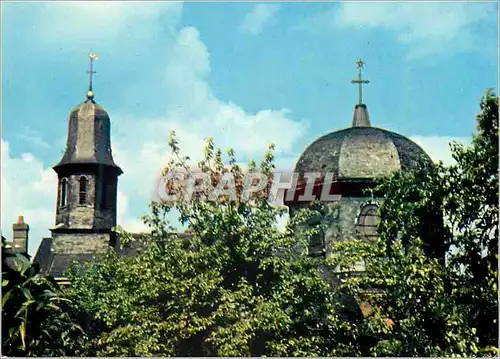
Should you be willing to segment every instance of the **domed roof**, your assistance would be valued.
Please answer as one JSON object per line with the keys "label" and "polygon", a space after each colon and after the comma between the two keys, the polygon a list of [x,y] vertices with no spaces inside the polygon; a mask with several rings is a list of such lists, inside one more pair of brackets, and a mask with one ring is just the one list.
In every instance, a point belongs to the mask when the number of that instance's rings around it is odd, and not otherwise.
{"label": "domed roof", "polygon": [[359,104],[355,107],[352,127],[330,133],[314,141],[303,153],[296,164],[295,171],[300,173],[311,172],[333,173],[334,181],[370,180],[387,176],[394,172],[401,170],[405,171],[417,167],[420,162],[427,163],[432,161],[420,146],[404,136],[387,130],[371,126],[366,105]]}
{"label": "domed roof", "polygon": [[115,168],[121,175],[122,171],[115,163],[112,155],[110,135],[110,119],[107,111],[93,100],[93,93],[87,93],[87,100],[83,103],[78,105],[71,110],[69,116],[69,124],[66,149],[62,159],[53,169],[57,169],[72,164],[85,164],[100,165]]}

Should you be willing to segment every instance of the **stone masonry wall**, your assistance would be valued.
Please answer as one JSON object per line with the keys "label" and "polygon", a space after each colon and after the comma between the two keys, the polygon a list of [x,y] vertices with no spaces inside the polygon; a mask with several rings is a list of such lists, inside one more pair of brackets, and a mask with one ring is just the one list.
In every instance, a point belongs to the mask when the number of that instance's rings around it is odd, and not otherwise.
{"label": "stone masonry wall", "polygon": [[90,234],[82,233],[63,234],[61,233],[53,233],[53,240],[52,249],[55,254],[95,254],[104,253],[109,247],[110,239],[110,235],[106,233],[99,234],[95,233]]}
{"label": "stone masonry wall", "polygon": [[[76,173],[67,177],[68,181],[67,206],[63,207],[59,207],[59,203],[57,204],[56,225],[64,222],[65,228],[84,229],[93,229],[95,196],[95,176],[91,174]],[[88,179],[87,190],[87,200],[85,204],[79,205],[79,180],[82,174]],[[60,196],[60,185],[58,190]]]}
{"label": "stone masonry wall", "polygon": [[360,214],[362,208],[366,205],[372,203],[379,204],[382,199],[381,198],[361,197],[343,197],[340,202],[339,219],[339,225],[340,225],[338,238],[329,237],[332,239],[346,241],[356,239],[358,238],[357,230],[357,226],[358,218]]}
{"label": "stone masonry wall", "polygon": [[[331,227],[326,232],[324,241],[326,254],[327,256],[332,253],[334,243],[341,241],[347,241],[359,239],[357,228],[357,223],[361,210],[365,205],[374,203],[378,205],[382,199],[381,198],[363,197],[343,197],[340,201],[340,205],[337,214],[337,221],[333,222]],[[358,263],[353,270],[364,270],[364,263]]]}

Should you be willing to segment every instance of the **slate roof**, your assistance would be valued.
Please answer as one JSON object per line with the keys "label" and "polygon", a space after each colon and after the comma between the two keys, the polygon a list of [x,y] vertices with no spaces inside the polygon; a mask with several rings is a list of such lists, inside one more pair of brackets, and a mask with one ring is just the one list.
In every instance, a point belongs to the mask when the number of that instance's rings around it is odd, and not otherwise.
{"label": "slate roof", "polygon": [[[111,150],[110,127],[110,119],[108,114],[104,108],[90,100],[75,107],[70,111],[67,142],[66,149],[62,159],[54,168],[55,169],[62,167],[69,164],[97,164],[116,168],[120,175],[123,171],[115,163],[113,159]],[[89,141],[79,141],[78,138],[85,138]]]}
{"label": "slate roof", "polygon": [[431,162],[430,158],[421,147],[406,137],[391,131],[366,125],[343,129],[328,134],[314,141],[301,155],[295,167],[295,172],[312,172],[333,173],[333,181],[368,180],[387,176],[396,171],[416,168],[420,162],[427,163]]}
{"label": "slate roof", "polygon": [[52,242],[52,238],[43,238],[40,244],[33,260],[34,263],[38,263],[40,265],[40,269],[42,273],[48,273],[50,266],[52,262],[52,254],[51,250]]}
{"label": "slate roof", "polygon": [[56,278],[59,277],[64,277],[67,270],[73,262],[77,262],[79,265],[83,265],[86,262],[92,261],[96,256],[93,254],[89,254],[80,253],[76,254],[58,254],[54,256],[49,270],[50,275]]}
{"label": "slate roof", "polygon": [[[50,275],[56,278],[64,277],[65,271],[70,267],[73,262],[77,262],[81,265],[86,262],[94,260],[99,253],[61,253],[55,254],[52,250],[53,238],[44,238],[41,243],[35,256],[33,262],[39,264],[42,273]],[[146,234],[142,233],[130,233],[135,240],[129,244],[126,248],[120,249],[119,254],[123,256],[134,256],[145,245],[140,239]],[[183,233],[176,234],[181,238],[185,238],[191,236],[191,234]]]}
{"label": "slate roof", "polygon": [[64,273],[74,261],[80,264],[94,260],[95,254],[83,253],[78,253],[64,254],[60,253],[56,254],[52,251],[52,238],[44,238],[41,243],[35,256],[33,262],[40,265],[40,269],[43,274],[49,274],[54,277],[64,277]]}

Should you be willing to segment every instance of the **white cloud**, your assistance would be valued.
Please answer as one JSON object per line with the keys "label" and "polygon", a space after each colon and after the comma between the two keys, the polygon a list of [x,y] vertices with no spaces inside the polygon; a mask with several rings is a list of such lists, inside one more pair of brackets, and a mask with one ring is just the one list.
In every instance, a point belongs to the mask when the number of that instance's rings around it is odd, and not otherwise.
{"label": "white cloud", "polygon": [[457,2],[386,2],[382,3],[368,2],[347,2],[339,4],[339,8],[329,10],[308,21],[308,26],[333,27],[363,29],[373,29],[377,28],[393,31],[398,42],[408,47],[408,57],[413,58],[419,58],[429,55],[471,51],[479,48],[481,39],[475,33],[474,26],[483,22],[497,11],[494,4]]}
{"label": "white cloud", "polygon": [[306,124],[291,120],[287,109],[273,110],[268,109],[253,113],[249,113],[240,106],[220,100],[213,94],[207,81],[210,70],[209,54],[196,29],[189,27],[180,30],[166,62],[164,78],[158,80],[166,82],[165,103],[165,116],[160,118],[144,118],[140,120],[118,114],[110,114],[115,119],[113,131],[114,155],[117,163],[124,169],[125,173],[120,179],[120,188],[127,197],[144,198],[144,203],[153,198],[159,174],[168,160],[167,135],[175,129],[183,155],[188,155],[194,162],[201,159],[205,142],[208,137],[214,137],[216,147],[224,149],[233,148],[239,160],[246,161],[250,159],[260,160],[271,142],[277,146],[279,158],[289,158],[294,142],[305,132]]}
{"label": "white cloud", "polygon": [[[132,2],[121,2],[93,0],[95,1],[63,2],[42,4],[46,9],[42,9],[42,13],[46,11],[51,15],[38,17],[36,25],[41,41],[46,42],[60,43],[68,38],[72,38],[72,44],[77,45],[90,44],[98,38],[120,41],[136,39],[149,40],[145,35],[154,28],[160,26],[166,26],[173,32],[180,21],[182,14],[183,6],[182,2],[144,2],[140,4]],[[122,31],[126,28],[138,23],[142,26],[134,26],[134,31],[127,33],[124,38]]]}
{"label": "white cloud", "polygon": [[240,27],[241,31],[247,34],[252,35],[257,35],[261,33],[266,25],[275,17],[281,5],[279,4],[258,4],[253,7],[251,12],[247,13]]}
{"label": "white cloud", "polygon": [[12,240],[12,225],[19,215],[23,215],[26,223],[30,224],[29,243],[29,253],[33,254],[36,250],[41,239],[50,235],[48,228],[53,225],[57,177],[54,171],[50,168],[45,167],[43,163],[31,153],[26,153],[14,158],[10,153],[9,143],[1,139],[1,223],[2,233],[8,240]]}
{"label": "white cloud", "polygon": [[465,144],[469,144],[471,142],[471,138],[463,137],[435,136],[412,136],[411,139],[423,148],[433,161],[442,161],[446,165],[453,165],[455,161],[452,156],[449,143],[453,142],[457,142]]}
{"label": "white cloud", "polygon": [[[254,113],[247,112],[243,107],[217,98],[213,93],[208,82],[210,71],[210,55],[207,48],[200,40],[198,31],[191,27],[176,29],[180,17],[179,6],[165,7],[149,3],[145,8],[123,3],[90,3],[90,7],[77,3],[60,3],[51,8],[50,20],[45,16],[37,16],[37,31],[42,41],[56,43],[65,49],[69,46],[85,48],[95,39],[99,39],[100,44],[111,44],[107,51],[112,54],[113,44],[127,41],[127,49],[138,49],[145,52],[154,51],[163,67],[156,79],[162,90],[157,104],[164,114],[154,118],[134,117],[114,111],[109,114],[113,121],[112,130],[113,152],[116,162],[125,172],[119,179],[118,212],[118,224],[133,232],[142,231],[146,229],[138,217],[147,211],[147,204],[153,198],[157,180],[163,166],[168,160],[167,142],[168,132],[176,130],[183,153],[195,160],[200,159],[206,137],[214,137],[217,147],[234,149],[239,160],[245,162],[251,158],[259,160],[270,142],[276,143],[279,157],[290,158],[293,144],[305,131],[306,124],[290,119],[290,109],[263,109]],[[18,214],[24,214],[31,227],[31,252],[37,247],[41,238],[50,234],[48,228],[53,225],[56,184],[56,174],[33,155],[27,154],[17,158],[10,158],[7,143],[2,143],[2,155],[7,158],[2,163],[2,213],[9,214],[2,217],[2,229],[8,231]],[[157,36],[165,26],[165,22],[170,25],[170,38],[159,40]],[[139,22],[144,22],[148,25],[138,33],[128,27]],[[87,21],[92,17],[92,27]]]}
{"label": "white cloud", "polygon": [[128,231],[132,233],[142,233],[150,231],[145,224],[141,221],[139,217],[135,218],[130,215],[129,210],[129,200],[127,196],[122,192],[118,190],[117,201],[117,224],[118,224]]}

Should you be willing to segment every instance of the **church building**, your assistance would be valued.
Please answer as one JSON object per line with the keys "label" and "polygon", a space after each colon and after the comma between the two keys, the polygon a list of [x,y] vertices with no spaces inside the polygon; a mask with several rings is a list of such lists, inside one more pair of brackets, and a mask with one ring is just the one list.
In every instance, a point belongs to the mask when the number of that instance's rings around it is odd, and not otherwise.
{"label": "church building", "polygon": [[[325,185],[330,185],[329,194],[340,196],[333,222],[325,233],[317,237],[310,246],[310,255],[323,256],[331,253],[331,246],[335,242],[357,239],[371,240],[377,236],[378,217],[377,213],[379,205],[383,198],[371,197],[368,192],[375,187],[378,179],[390,176],[393,172],[414,170],[421,166],[433,162],[421,147],[406,137],[391,131],[372,126],[367,106],[363,101],[362,84],[368,84],[369,80],[363,80],[362,73],[364,62],[360,59],[357,63],[359,77],[351,82],[359,86],[359,100],[354,109],[351,127],[335,131],[320,137],[308,146],[297,161],[294,171],[302,175],[308,172],[317,172],[330,175],[320,179],[314,187],[313,193],[318,199]],[[290,211],[290,215],[308,204],[297,200],[304,193],[305,187],[300,187],[295,191],[293,200],[285,202]]]}
{"label": "church building", "polygon": [[82,262],[93,259],[95,255],[105,252],[109,246],[117,248],[118,240],[113,229],[116,225],[117,211],[117,194],[118,178],[124,171],[113,161],[111,146],[111,129],[109,116],[105,109],[95,102],[92,87],[92,80],[94,55],[90,53],[90,85],[84,103],[73,108],[69,113],[68,133],[66,149],[61,161],[53,167],[58,176],[57,201],[55,217],[55,226],[51,228],[52,236],[42,240],[34,261],[40,264],[42,272],[49,274],[57,278],[61,276],[73,261]]}
{"label": "church building", "polygon": [[[66,150],[61,160],[54,168],[58,176],[57,204],[55,216],[55,226],[51,229],[52,237],[43,239],[34,259],[41,266],[42,272],[63,280],[65,271],[73,261],[81,263],[88,260],[112,247],[118,250],[119,241],[112,229],[117,225],[117,192],[118,178],[123,172],[113,159],[111,148],[111,135],[110,118],[106,110],[95,102],[92,87],[92,60],[91,56],[90,85],[85,102],[70,110]],[[314,141],[303,153],[296,164],[295,171],[300,173],[311,172],[332,173],[330,194],[341,195],[338,207],[336,224],[312,243],[309,250],[312,255],[328,255],[334,242],[354,238],[373,238],[376,234],[378,219],[376,214],[381,198],[373,198],[367,195],[365,190],[374,186],[376,179],[387,176],[396,171],[405,171],[413,169],[423,162],[430,163],[431,159],[418,145],[400,134],[372,126],[367,107],[362,100],[362,85],[369,82],[362,78],[363,60],[358,60],[358,79],[351,81],[359,86],[359,102],[355,105],[351,127],[330,133]],[[291,215],[308,203],[298,203],[295,198],[284,203],[290,208]],[[16,225],[19,233],[25,233],[27,242],[27,224],[20,218]],[[314,193],[320,192],[324,183],[319,182]],[[294,196],[301,195],[300,188]]]}

